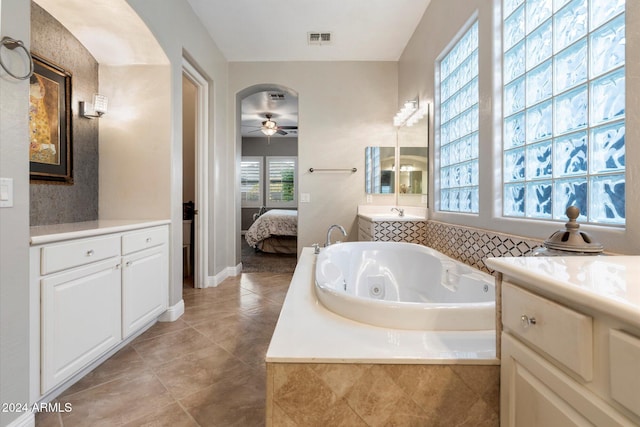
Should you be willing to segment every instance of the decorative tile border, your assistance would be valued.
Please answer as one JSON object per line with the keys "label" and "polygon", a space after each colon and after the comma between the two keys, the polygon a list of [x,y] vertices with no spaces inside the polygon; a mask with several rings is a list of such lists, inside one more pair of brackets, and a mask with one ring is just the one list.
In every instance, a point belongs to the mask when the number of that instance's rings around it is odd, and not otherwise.
{"label": "decorative tile border", "polygon": [[378,241],[407,242],[426,245],[426,221],[375,221],[373,224],[373,240]]}
{"label": "decorative tile border", "polygon": [[531,239],[475,228],[427,220],[426,225],[426,245],[450,257],[483,271],[491,273],[490,269],[486,267],[483,260],[488,257],[513,256],[524,256],[529,254],[536,248],[542,245],[542,240]]}

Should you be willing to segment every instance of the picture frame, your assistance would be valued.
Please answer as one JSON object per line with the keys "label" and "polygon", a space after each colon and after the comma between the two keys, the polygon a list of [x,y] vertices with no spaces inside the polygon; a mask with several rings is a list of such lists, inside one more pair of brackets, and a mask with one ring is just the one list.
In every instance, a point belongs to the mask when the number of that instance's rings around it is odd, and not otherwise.
{"label": "picture frame", "polygon": [[62,184],[73,184],[72,129],[72,115],[71,102],[72,76],[70,72],[36,54],[32,54],[34,63],[34,72],[30,79],[29,114],[29,146],[30,180]]}

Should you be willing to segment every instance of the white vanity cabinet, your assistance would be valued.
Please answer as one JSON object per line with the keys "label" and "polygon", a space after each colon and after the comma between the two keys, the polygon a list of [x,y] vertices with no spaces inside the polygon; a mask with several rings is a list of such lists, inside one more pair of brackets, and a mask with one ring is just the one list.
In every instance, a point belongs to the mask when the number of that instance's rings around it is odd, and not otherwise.
{"label": "white vanity cabinet", "polygon": [[95,230],[96,236],[89,230],[32,237],[30,282],[31,302],[30,309],[32,358],[30,362],[31,378],[31,401],[36,402],[69,380],[123,342],[127,338],[153,322],[166,310],[168,302],[168,225],[145,226],[145,223],[123,227],[103,227]]}
{"label": "white vanity cabinet", "polygon": [[66,379],[116,344],[121,341],[120,318],[121,292],[120,260],[116,257],[42,278],[41,283],[41,392],[45,392]]}
{"label": "white vanity cabinet", "polygon": [[122,273],[122,337],[126,338],[157,317],[167,309],[168,285],[167,241],[168,237],[166,227],[161,228],[154,228],[124,235],[122,239],[123,244]]}
{"label": "white vanity cabinet", "polygon": [[498,280],[501,291],[501,427],[563,426],[640,426],[640,279],[637,266],[640,258],[628,257],[559,257],[522,259],[494,258],[485,261],[489,267],[502,273]]}

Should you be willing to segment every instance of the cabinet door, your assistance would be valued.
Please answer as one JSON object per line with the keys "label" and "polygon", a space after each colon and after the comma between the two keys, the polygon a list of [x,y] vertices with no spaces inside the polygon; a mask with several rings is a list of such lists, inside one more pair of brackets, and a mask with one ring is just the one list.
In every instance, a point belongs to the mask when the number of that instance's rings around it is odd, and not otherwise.
{"label": "cabinet door", "polygon": [[539,355],[507,333],[502,333],[501,386],[501,427],[543,427],[597,426],[608,427],[633,425],[630,421],[619,414],[598,397],[566,375]]}
{"label": "cabinet door", "polygon": [[127,256],[123,258],[122,285],[122,333],[125,338],[153,320],[166,310],[168,297],[168,261],[166,244],[158,247]]}
{"label": "cabinet door", "polygon": [[41,390],[43,394],[70,377],[112,347],[121,342],[121,273],[118,258],[108,260],[49,276],[41,280]]}

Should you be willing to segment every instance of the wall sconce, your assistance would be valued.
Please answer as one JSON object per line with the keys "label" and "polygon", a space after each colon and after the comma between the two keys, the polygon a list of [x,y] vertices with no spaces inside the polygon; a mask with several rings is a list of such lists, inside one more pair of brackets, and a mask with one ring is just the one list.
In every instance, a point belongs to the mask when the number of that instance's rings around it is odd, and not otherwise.
{"label": "wall sconce", "polygon": [[426,115],[428,110],[428,104],[420,105],[418,97],[414,98],[416,99],[405,102],[402,107],[399,111],[394,117],[394,126],[400,127],[405,126],[412,126],[416,123]]}
{"label": "wall sconce", "polygon": [[83,101],[79,102],[79,114],[81,117],[90,118],[88,119],[98,118],[102,117],[107,111],[108,99],[105,95],[95,94],[93,97],[93,103],[87,103]]}

